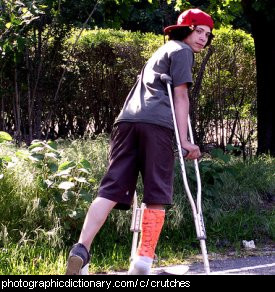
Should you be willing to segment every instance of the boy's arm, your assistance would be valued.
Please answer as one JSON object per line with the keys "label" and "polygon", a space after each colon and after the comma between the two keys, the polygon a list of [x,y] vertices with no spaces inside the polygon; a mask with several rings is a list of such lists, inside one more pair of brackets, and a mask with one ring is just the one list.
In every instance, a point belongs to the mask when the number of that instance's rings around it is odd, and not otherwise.
{"label": "boy's arm", "polygon": [[181,144],[182,148],[186,149],[189,152],[186,158],[191,159],[195,159],[199,158],[201,154],[198,146],[191,143],[187,140],[188,126],[189,101],[187,84],[183,84],[174,88],[174,101],[175,113],[179,132]]}

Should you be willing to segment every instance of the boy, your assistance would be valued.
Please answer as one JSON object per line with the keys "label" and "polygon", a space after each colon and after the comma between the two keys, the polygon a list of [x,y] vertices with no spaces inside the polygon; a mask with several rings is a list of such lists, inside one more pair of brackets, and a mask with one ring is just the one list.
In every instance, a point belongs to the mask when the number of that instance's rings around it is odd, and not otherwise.
{"label": "boy", "polygon": [[110,160],[108,169],[101,183],[97,197],[92,203],[87,214],[78,243],[74,245],[69,255],[66,274],[80,274],[82,268],[88,264],[90,259],[89,250],[93,239],[104,223],[109,213],[113,208],[124,209],[129,209],[131,205],[139,172],[141,172],[144,186],[144,193],[143,202],[147,205],[143,212],[141,237],[135,258],[131,262],[128,274],[137,275],[150,273],[156,246],[163,226],[165,214],[164,206],[172,203],[173,169],[174,165],[173,142],[173,120],[166,85],[160,79],[160,74],[167,74],[172,77],[175,112],[179,131],[182,148],[187,150],[187,159],[197,159],[201,155],[199,147],[189,142],[187,138],[187,120],[189,109],[188,89],[192,82],[192,69],[194,53],[198,53],[211,42],[214,23],[211,16],[198,9],[189,9],[181,14],[178,18],[177,25],[167,26],[163,32],[168,35],[169,41],[157,50],[144,66],[138,79],[127,97],[122,110],[115,122],[111,137]]}

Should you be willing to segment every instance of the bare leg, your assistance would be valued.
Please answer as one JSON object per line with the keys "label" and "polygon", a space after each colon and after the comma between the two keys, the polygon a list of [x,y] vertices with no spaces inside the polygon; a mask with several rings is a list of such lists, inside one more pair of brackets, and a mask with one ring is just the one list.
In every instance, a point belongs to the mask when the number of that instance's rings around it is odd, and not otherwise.
{"label": "bare leg", "polygon": [[79,243],[82,243],[87,249],[89,252],[91,244],[94,238],[104,223],[108,215],[113,208],[116,204],[116,202],[101,197],[97,197],[91,204],[85,219],[80,236],[79,241]]}
{"label": "bare leg", "polygon": [[73,246],[70,252],[67,264],[66,275],[89,275],[88,266],[90,259],[89,251],[92,242],[94,238],[104,223],[108,215],[113,208],[116,204],[116,202],[104,198],[98,197],[91,204],[86,216],[82,229],[78,243]]}

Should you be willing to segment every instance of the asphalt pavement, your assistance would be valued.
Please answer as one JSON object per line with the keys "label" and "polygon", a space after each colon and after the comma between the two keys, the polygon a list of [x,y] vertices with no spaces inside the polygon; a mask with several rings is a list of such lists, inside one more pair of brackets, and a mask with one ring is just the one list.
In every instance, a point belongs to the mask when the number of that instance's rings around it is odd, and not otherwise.
{"label": "asphalt pavement", "polygon": [[[275,245],[270,245],[262,249],[257,249],[243,252],[239,254],[234,253],[227,255],[209,254],[210,275],[275,275]],[[202,258],[201,256],[198,256],[194,259],[188,259],[185,263],[163,267],[154,267],[152,270],[152,275],[206,275]],[[114,272],[109,274],[126,275],[128,271],[123,271],[119,272]]]}
{"label": "asphalt pavement", "polygon": [[[209,262],[210,268],[210,274],[215,275],[275,275],[275,255],[267,255],[263,256],[250,256],[242,258],[238,258],[217,260],[213,260]],[[201,275],[205,274],[204,266],[202,262],[197,262],[190,265],[188,271],[184,274],[189,275]],[[165,275],[165,269],[163,269],[164,273]],[[184,265],[182,269],[184,270]]]}

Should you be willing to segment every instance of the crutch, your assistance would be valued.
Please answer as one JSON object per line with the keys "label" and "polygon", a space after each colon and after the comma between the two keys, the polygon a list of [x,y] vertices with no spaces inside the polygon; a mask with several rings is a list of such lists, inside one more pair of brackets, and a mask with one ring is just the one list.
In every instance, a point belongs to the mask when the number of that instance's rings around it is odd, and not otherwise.
{"label": "crutch", "polygon": [[[206,232],[203,219],[201,204],[201,182],[198,164],[198,159],[194,160],[194,164],[196,176],[197,184],[197,193],[196,204],[189,188],[185,167],[184,157],[187,153],[181,146],[178,128],[176,120],[173,98],[171,89],[172,79],[169,75],[163,73],[160,77],[162,81],[166,83],[172,112],[175,133],[177,146],[178,147],[179,157],[182,174],[185,189],[192,208],[192,211],[196,229],[197,239],[199,240],[203,258],[204,266],[206,274],[210,274],[210,269],[207,252],[206,243],[205,244],[206,236]],[[195,144],[194,143],[192,129],[189,114],[188,116],[188,130],[191,143]]]}
{"label": "crutch", "polygon": [[133,201],[133,209],[131,225],[130,229],[133,233],[132,244],[131,252],[131,256],[130,260],[132,261],[133,260],[136,253],[139,235],[140,231],[141,233],[142,215],[143,211],[145,207],[145,206],[142,202],[141,207],[138,207],[137,194],[135,190]]}

